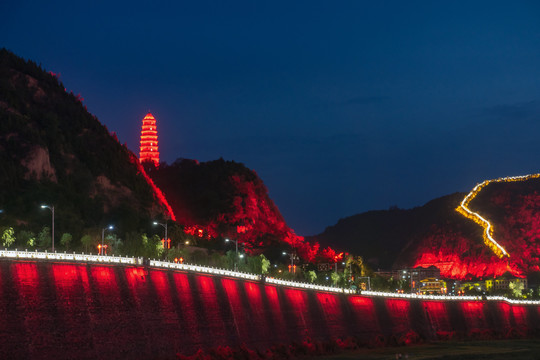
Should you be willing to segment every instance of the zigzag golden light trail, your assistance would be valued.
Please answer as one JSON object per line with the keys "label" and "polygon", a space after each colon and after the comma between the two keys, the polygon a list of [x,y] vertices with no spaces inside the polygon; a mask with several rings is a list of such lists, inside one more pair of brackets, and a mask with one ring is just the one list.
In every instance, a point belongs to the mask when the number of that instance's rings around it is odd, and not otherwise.
{"label": "zigzag golden light trail", "polygon": [[480,225],[484,228],[483,238],[485,243],[499,258],[503,258],[504,256],[511,257],[508,253],[493,237],[494,229],[490,222],[477,213],[472,211],[468,207],[469,203],[473,200],[484,187],[494,182],[512,182],[523,181],[536,178],[540,178],[540,174],[532,174],[530,175],[507,177],[489,180],[488,180],[476,185],[468,195],[464,198],[459,207],[456,208],[456,211]]}

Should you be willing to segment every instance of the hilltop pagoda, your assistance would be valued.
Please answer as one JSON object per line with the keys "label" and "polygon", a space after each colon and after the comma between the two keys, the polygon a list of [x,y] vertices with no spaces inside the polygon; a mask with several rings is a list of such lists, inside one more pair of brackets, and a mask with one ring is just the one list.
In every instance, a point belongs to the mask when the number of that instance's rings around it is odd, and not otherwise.
{"label": "hilltop pagoda", "polygon": [[159,166],[159,161],[158,138],[157,133],[156,120],[152,114],[148,113],[142,120],[142,125],[140,141],[140,154],[139,159],[141,163],[143,162],[150,161],[154,162],[155,166]]}

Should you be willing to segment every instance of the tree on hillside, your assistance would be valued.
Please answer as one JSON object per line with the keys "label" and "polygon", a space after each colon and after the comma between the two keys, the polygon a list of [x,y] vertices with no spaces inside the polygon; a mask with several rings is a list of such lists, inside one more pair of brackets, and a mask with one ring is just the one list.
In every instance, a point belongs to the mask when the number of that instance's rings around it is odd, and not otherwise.
{"label": "tree on hillside", "polygon": [[511,291],[511,296],[516,298],[520,298],[523,296],[524,284],[520,281],[511,281],[509,285],[510,293]]}
{"label": "tree on hillside", "polygon": [[122,240],[118,237],[116,233],[110,233],[105,236],[105,243],[108,245],[109,249],[109,254],[115,254],[119,253],[121,248],[123,244]]}
{"label": "tree on hillside", "polygon": [[17,242],[23,247],[29,248],[33,248],[34,247],[36,243],[35,234],[31,231],[26,230],[22,230],[18,232],[17,237]]}
{"label": "tree on hillside", "polygon": [[269,260],[262,254],[260,255],[261,261],[261,272],[262,274],[266,274],[269,272],[270,264],[271,266],[270,260]]}
{"label": "tree on hillside", "polygon": [[313,270],[311,270],[306,273],[306,277],[309,282],[314,283],[317,278],[317,273]]}
{"label": "tree on hillside", "polygon": [[16,238],[15,237],[15,233],[13,228],[12,227],[8,227],[10,228],[5,229],[2,235],[2,242],[4,247],[7,248],[11,247],[15,242]]}
{"label": "tree on hillside", "polygon": [[248,256],[247,259],[246,271],[250,273],[257,274],[263,274],[267,273],[270,265],[270,261],[262,254],[258,256]]}
{"label": "tree on hillside", "polygon": [[67,250],[68,250],[70,245],[72,241],[72,235],[68,233],[63,233],[60,240],[61,245]]}
{"label": "tree on hillside", "polygon": [[37,237],[37,242],[38,246],[42,249],[48,249],[51,245],[52,241],[51,240],[51,231],[49,227],[46,226],[42,228]]}
{"label": "tree on hillside", "polygon": [[88,252],[88,250],[91,246],[92,248],[92,243],[93,241],[91,236],[87,234],[83,235],[80,241],[82,245],[85,249],[85,252]]}
{"label": "tree on hillside", "polygon": [[336,287],[341,277],[338,273],[334,272],[331,272],[331,276],[330,274],[332,284]]}

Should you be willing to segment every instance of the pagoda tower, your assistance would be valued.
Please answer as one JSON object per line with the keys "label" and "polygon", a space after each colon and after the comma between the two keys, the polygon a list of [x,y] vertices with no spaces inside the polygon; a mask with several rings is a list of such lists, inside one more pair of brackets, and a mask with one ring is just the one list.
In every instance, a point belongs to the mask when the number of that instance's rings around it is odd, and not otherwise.
{"label": "pagoda tower", "polygon": [[140,143],[140,154],[139,159],[141,163],[147,161],[153,161],[156,166],[160,165],[159,164],[158,138],[157,133],[156,120],[152,114],[148,113],[142,120],[142,125]]}

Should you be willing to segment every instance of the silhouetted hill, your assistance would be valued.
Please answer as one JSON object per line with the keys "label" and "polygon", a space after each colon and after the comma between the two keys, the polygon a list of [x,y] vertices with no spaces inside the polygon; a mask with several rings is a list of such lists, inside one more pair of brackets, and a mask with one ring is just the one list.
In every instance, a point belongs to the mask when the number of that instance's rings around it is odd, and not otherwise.
{"label": "silhouetted hill", "polygon": [[[445,224],[462,222],[459,215],[453,210],[466,194],[456,193],[430,201],[423,206],[410,209],[392,208],[388,210],[371,211],[338,220],[337,224],[327,227],[324,232],[319,235],[306,238],[316,240],[324,245],[331,244],[339,249],[346,249],[354,253],[361,254],[367,262],[376,268],[388,269],[395,263],[399,255],[409,242],[417,238],[421,238],[431,230],[433,226],[441,226]],[[468,228],[475,228],[473,224]]]}
{"label": "silhouetted hill", "polygon": [[2,215],[2,224],[17,225],[36,234],[44,225],[50,225],[50,212],[40,209],[40,204],[54,205],[57,241],[63,232],[71,233],[77,244],[84,229],[93,228],[98,230],[111,223],[115,224],[117,233],[147,228],[151,224],[150,220],[165,211],[165,204],[147,178],[135,155],[119,142],[94,116],[87,112],[79,97],[67,92],[56,76],[46,72],[32,61],[26,61],[1,48],[0,58],[0,206],[4,211]]}

